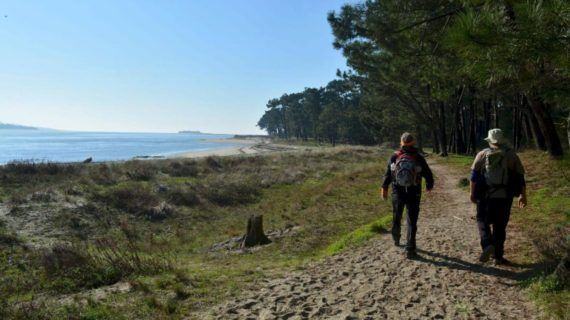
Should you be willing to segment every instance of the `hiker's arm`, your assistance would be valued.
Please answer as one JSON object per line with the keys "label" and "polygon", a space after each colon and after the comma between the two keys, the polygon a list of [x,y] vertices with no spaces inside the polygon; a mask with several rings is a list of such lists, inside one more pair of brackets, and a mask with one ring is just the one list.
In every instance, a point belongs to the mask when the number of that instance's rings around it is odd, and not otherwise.
{"label": "hiker's arm", "polygon": [[484,151],[482,151],[477,154],[471,167],[470,186],[470,199],[472,203],[477,203],[477,193],[478,183],[481,183],[482,175],[481,169],[482,161],[484,155]]}
{"label": "hiker's arm", "polygon": [[470,201],[473,203],[477,203],[476,195],[476,182],[474,181],[470,181]]}
{"label": "hiker's arm", "polygon": [[522,189],[521,194],[518,201],[519,208],[523,208],[527,206],[527,201],[526,186],[523,186]]}
{"label": "hiker's arm", "polygon": [[422,157],[421,163],[422,167],[422,176],[425,178],[426,182],[426,189],[429,191],[433,189],[434,185],[434,181],[433,174],[426,160]]}
{"label": "hiker's arm", "polygon": [[384,178],[381,189],[381,195],[383,199],[387,199],[389,186],[392,182],[391,164],[393,163],[393,157],[391,157],[388,162],[388,164],[383,178]]}
{"label": "hiker's arm", "polygon": [[426,189],[428,190],[432,190],[434,186],[434,181],[433,174],[426,162],[426,172],[424,178],[425,176],[426,182]]}
{"label": "hiker's arm", "polygon": [[478,198],[477,191],[478,183],[481,183],[482,175],[481,171],[476,170],[472,170],[471,172],[470,183],[470,201],[473,203],[477,203],[477,196]]}
{"label": "hiker's arm", "polygon": [[515,153],[515,158],[514,167],[515,175],[517,179],[517,182],[520,187],[521,194],[520,195],[518,200],[518,204],[519,208],[523,208],[526,207],[527,203],[526,185],[525,174],[525,170],[523,165],[522,162],[519,157]]}
{"label": "hiker's arm", "polygon": [[527,198],[526,185],[526,181],[524,175],[524,174],[519,173],[518,176],[518,182],[520,183],[521,187],[521,193],[518,200],[518,204],[519,208],[523,208],[527,206]]}

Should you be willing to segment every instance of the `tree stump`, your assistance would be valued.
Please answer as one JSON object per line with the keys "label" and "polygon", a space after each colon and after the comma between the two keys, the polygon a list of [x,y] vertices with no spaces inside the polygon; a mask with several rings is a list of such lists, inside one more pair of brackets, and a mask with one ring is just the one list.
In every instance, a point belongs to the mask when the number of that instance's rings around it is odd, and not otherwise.
{"label": "tree stump", "polygon": [[271,243],[271,240],[264,234],[263,227],[263,215],[251,215],[248,220],[246,233],[244,236],[243,241],[241,245],[242,248],[246,248],[253,247],[259,245],[263,245]]}

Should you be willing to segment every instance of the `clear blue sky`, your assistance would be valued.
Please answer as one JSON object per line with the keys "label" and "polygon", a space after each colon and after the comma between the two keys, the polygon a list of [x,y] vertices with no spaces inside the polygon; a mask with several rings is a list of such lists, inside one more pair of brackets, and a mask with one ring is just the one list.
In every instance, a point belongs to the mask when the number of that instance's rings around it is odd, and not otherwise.
{"label": "clear blue sky", "polygon": [[346,0],[51,0],[3,0],[0,5],[0,122],[73,130],[168,132],[186,129],[230,133],[259,133],[255,125],[264,111],[267,100],[285,93],[301,90],[305,87],[324,85],[335,77],[336,69],[346,69],[344,57],[331,46],[333,38],[325,16],[329,10],[338,10]]}

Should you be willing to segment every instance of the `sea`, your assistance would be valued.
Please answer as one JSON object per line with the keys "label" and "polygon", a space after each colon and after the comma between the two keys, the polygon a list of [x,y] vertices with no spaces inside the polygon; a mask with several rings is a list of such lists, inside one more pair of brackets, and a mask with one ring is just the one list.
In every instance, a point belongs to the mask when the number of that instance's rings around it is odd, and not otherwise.
{"label": "sea", "polygon": [[229,135],[194,133],[124,133],[102,132],[79,132],[39,129],[35,130],[21,129],[0,129],[0,164],[5,164],[12,161],[61,162],[76,162],[83,161],[88,158],[92,158],[94,162],[126,160],[137,158],[153,158],[170,156],[185,152],[206,151],[239,146],[239,143],[222,140],[233,137]]}

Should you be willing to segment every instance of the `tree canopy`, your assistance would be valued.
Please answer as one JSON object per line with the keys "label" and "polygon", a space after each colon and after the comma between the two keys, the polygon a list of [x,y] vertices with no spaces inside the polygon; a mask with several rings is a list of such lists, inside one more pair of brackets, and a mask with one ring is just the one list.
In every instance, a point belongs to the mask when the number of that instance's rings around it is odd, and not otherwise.
{"label": "tree canopy", "polygon": [[329,12],[328,20],[335,38],[333,47],[342,51],[350,68],[323,88],[308,88],[300,93],[287,94],[268,102],[268,109],[259,122],[259,126],[270,134],[284,138],[328,140],[332,142],[371,144],[394,140],[403,130],[414,131],[424,143],[431,144],[436,152],[475,153],[488,129],[498,126],[508,132],[515,148],[530,144],[555,156],[562,155],[566,140],[559,139],[565,127],[569,133],[570,118],[569,114],[570,54],[569,46],[570,2],[561,0],[511,0],[495,1],[473,0],[369,0],[358,4],[347,4],[338,12]]}

